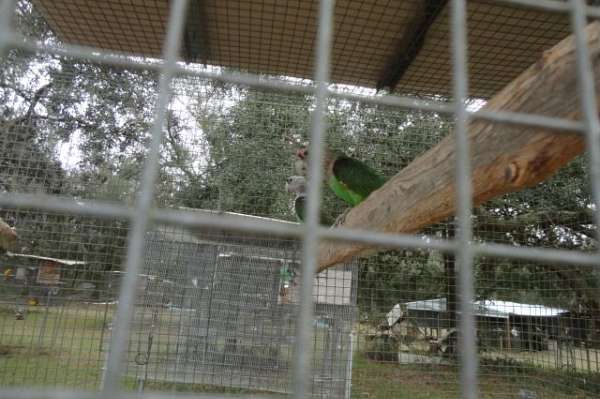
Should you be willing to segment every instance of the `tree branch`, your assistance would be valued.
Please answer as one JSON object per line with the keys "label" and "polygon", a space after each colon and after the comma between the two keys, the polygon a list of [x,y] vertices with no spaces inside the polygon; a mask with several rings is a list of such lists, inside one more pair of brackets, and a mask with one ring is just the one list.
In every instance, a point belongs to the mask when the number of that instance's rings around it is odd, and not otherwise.
{"label": "tree branch", "polygon": [[52,82],[38,88],[31,99],[29,106],[25,114],[21,119],[21,121],[25,121],[30,120],[34,110],[36,106],[52,85]]}
{"label": "tree branch", "polygon": [[191,183],[195,182],[197,179],[195,174],[190,171],[186,166],[185,168],[186,160],[185,162],[183,151],[178,141],[174,136],[172,130],[172,125],[169,118],[167,118],[167,125],[165,138],[173,150],[173,153],[175,158],[175,162],[177,166],[186,176]]}
{"label": "tree branch", "polygon": [[60,122],[65,123],[76,122],[80,128],[95,128],[99,127],[95,124],[90,123],[78,117],[71,116],[61,117],[55,117],[47,115],[35,115],[30,117],[33,119],[40,119],[47,120],[53,122]]}
{"label": "tree branch", "polygon": [[[577,133],[559,132],[537,127],[512,124],[500,124],[481,119],[474,119],[468,124],[468,134],[471,145],[473,200],[475,206],[498,196],[533,186],[550,177],[559,169],[585,150],[584,137]],[[437,145],[416,159],[358,206],[348,213],[341,227],[392,233],[415,233],[427,226],[442,221],[455,213],[455,136],[451,134]],[[574,39],[571,35],[543,54],[540,60],[530,67],[489,101],[485,111],[508,111],[544,115],[573,120],[580,119],[579,94],[577,89]],[[320,247],[318,272],[359,255],[365,255],[377,251],[372,245],[359,243],[324,242]],[[600,24],[595,22],[586,27],[586,35],[596,80],[596,88],[600,88]]]}

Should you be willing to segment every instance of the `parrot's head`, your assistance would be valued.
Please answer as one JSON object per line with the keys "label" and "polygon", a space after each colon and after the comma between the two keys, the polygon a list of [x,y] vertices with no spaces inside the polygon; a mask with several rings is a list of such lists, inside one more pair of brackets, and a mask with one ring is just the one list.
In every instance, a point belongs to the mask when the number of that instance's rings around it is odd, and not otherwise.
{"label": "parrot's head", "polygon": [[[305,144],[296,150],[295,155],[296,160],[303,161],[301,162],[307,163],[309,154],[308,144]],[[336,154],[330,150],[326,145],[323,151],[324,153],[325,163],[329,160],[334,158]]]}
{"label": "parrot's head", "polygon": [[286,188],[287,192],[292,193],[301,194],[305,192],[306,190],[306,179],[302,176],[291,176],[287,179],[286,184]]}
{"label": "parrot's head", "polygon": [[308,160],[308,145],[303,145],[303,146],[297,149],[295,154],[296,156],[296,158],[306,161]]}
{"label": "parrot's head", "polygon": [[305,144],[296,150],[294,155],[294,163],[293,161],[294,172],[299,175],[306,175],[307,171],[308,153],[308,144]]}

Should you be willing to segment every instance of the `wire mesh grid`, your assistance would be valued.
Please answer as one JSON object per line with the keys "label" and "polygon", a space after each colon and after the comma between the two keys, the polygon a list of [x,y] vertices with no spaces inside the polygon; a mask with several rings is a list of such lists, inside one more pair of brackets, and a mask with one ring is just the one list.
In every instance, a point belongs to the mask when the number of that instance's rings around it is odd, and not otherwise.
{"label": "wire mesh grid", "polygon": [[[552,18],[571,22],[577,45],[582,123],[541,115],[469,110],[467,79],[467,10],[465,1],[454,0],[440,16],[450,34],[452,68],[442,62],[454,85],[452,102],[328,88],[332,52],[353,49],[347,35],[333,32],[334,2],[319,2],[319,21],[302,21],[302,2],[293,10],[316,40],[316,48],[298,49],[316,60],[297,68],[316,68],[314,83],[177,64],[178,43],[191,52],[189,37],[182,38],[187,12],[198,12],[195,4],[173,1],[170,8],[145,17],[148,7],[107,7],[114,15],[140,21],[130,31],[95,33],[93,40],[130,37],[132,46],[113,49],[133,53],[141,37],[167,38],[151,55],[165,61],[128,57],[97,49],[58,43],[29,2],[4,1],[0,15],[0,52],[4,57],[2,91],[4,108],[2,147],[3,220],[19,228],[19,251],[5,253],[2,289],[2,397],[69,397],[71,389],[100,390],[92,396],[128,395],[120,390],[175,391],[252,394],[276,393],[322,397],[415,395],[427,389],[447,395],[519,397],[584,395],[598,393],[598,284],[594,210],[597,198],[598,128],[593,75],[585,45],[585,13],[599,15],[582,2],[510,2],[557,12]],[[319,227],[320,213],[332,220],[344,210],[331,193],[321,189],[323,143],[346,150],[390,177],[454,130],[457,140],[458,218],[428,227],[421,235],[395,235]],[[472,211],[467,122],[472,119],[520,124],[587,134],[590,159],[578,158],[543,185],[497,199]],[[283,185],[290,172],[290,152],[310,138],[306,221],[303,226],[271,219],[295,220]],[[318,244],[326,239],[374,244],[389,249],[315,275]],[[376,63],[347,68],[354,84]],[[80,13],[75,2],[62,1],[49,11],[70,16],[59,7]],[[268,65],[247,65],[268,73],[270,55],[257,52]],[[234,34],[230,27],[209,26],[209,33]],[[557,36],[570,33],[571,27],[556,23]],[[357,18],[366,10],[349,7],[348,18]],[[9,29],[14,8],[18,31]],[[28,390],[39,386],[57,387],[57,391]],[[250,49],[252,42],[240,42],[235,46]],[[76,138],[88,129],[95,134]],[[368,47],[369,32],[361,32]]]}

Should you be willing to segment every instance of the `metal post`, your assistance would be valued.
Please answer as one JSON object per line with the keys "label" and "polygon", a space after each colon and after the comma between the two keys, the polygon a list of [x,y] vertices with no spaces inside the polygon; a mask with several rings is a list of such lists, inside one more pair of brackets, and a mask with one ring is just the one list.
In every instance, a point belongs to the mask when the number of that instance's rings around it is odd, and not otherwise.
{"label": "metal post", "polygon": [[[41,349],[43,346],[43,340],[46,333],[46,329],[49,315],[50,307],[50,298],[51,296],[50,291],[51,291],[49,286],[46,286],[47,291],[46,296],[46,307],[42,321],[38,339],[38,347]],[[55,323],[59,322],[55,319]]]}
{"label": "metal post", "polygon": [[344,399],[350,399],[351,395],[352,379],[353,353],[355,349],[355,337],[356,332],[352,329],[349,334],[349,345],[347,362],[346,369],[346,381]]}
{"label": "metal post", "polygon": [[160,78],[158,98],[152,130],[152,138],[144,167],[140,191],[136,201],[136,206],[128,239],[126,273],[120,290],[119,301],[112,339],[107,360],[107,368],[102,389],[102,398],[109,399],[115,397],[119,389],[121,373],[126,352],[136,291],[137,278],[141,266],[145,244],[145,235],[149,222],[154,193],[155,180],[158,174],[159,151],[162,140],[164,124],[171,93],[171,81],[174,75],[174,70],[177,60],[179,46],[185,19],[187,0],[175,0],[171,5],[167,37],[164,44],[163,57],[165,61]]}
{"label": "metal post", "polygon": [[[452,0],[452,45],[454,102],[451,106],[432,101],[424,101],[392,96],[364,97],[349,93],[334,93],[327,88],[334,4],[332,0],[321,0],[315,77],[316,88],[269,80],[249,74],[187,70],[177,65],[176,60],[180,34],[183,26],[186,0],[173,1],[168,36],[164,48],[165,64],[139,62],[81,46],[42,44],[22,39],[10,30],[10,21],[13,14],[15,0],[2,0],[0,4],[0,57],[4,56],[9,47],[90,60],[101,63],[161,72],[159,96],[152,133],[152,141],[144,171],[141,190],[134,209],[93,200],[81,205],[76,201],[65,200],[50,196],[12,193],[0,195],[0,205],[35,208],[108,218],[123,217],[133,221],[128,243],[126,276],[121,288],[120,300],[106,370],[106,383],[102,391],[105,399],[117,393],[133,308],[136,282],[144,248],[144,236],[151,218],[175,224],[190,226],[219,226],[225,228],[242,227],[248,231],[301,234],[304,239],[302,257],[304,268],[295,362],[294,385],[296,398],[308,397],[313,310],[312,289],[318,242],[324,237],[398,247],[423,248],[455,251],[458,262],[460,309],[461,384],[464,398],[477,397],[477,360],[473,311],[473,258],[476,253],[530,260],[549,261],[597,267],[598,257],[558,250],[523,248],[492,244],[471,244],[471,190],[467,125],[469,118],[479,118],[500,122],[519,123],[587,133],[593,198],[596,206],[595,221],[600,222],[598,207],[600,199],[600,124],[598,120],[593,71],[585,39],[586,7],[584,0],[572,0],[568,3],[544,0],[503,0],[507,2],[556,11],[571,11],[577,49],[577,69],[584,123],[536,115],[483,111],[472,113],[466,110],[467,86],[466,39],[466,0]],[[264,88],[316,94],[317,104],[312,123],[310,177],[307,220],[304,228],[269,226],[265,223],[241,221],[238,225],[235,218],[223,219],[166,211],[157,211],[150,215],[162,128],[170,95],[170,81],[176,75],[193,76]],[[322,170],[321,156],[324,133],[324,116],[328,95],[371,103],[454,114],[456,118],[456,158],[458,229],[456,242],[426,240],[406,235],[390,235],[359,231],[321,231],[317,226]],[[3,390],[3,394],[15,397],[77,397],[69,392],[44,392],[34,395],[28,392],[14,392]],[[562,362],[561,341],[560,336],[557,343],[557,363]],[[507,346],[511,349],[510,320],[507,320]],[[573,355],[567,340],[567,365]],[[96,397],[83,393],[81,397]],[[105,318],[108,310],[108,303],[105,308]]]}
{"label": "metal post", "polygon": [[331,47],[333,28],[334,0],[321,0],[320,4],[317,43],[317,50],[315,60],[316,104],[312,120],[308,172],[307,213],[303,237],[302,260],[303,265],[300,296],[300,309],[297,321],[297,336],[294,348],[294,399],[304,399],[309,396],[308,387],[308,381],[311,361],[314,309],[312,292],[317,261],[319,216],[320,202],[323,172],[323,146],[325,134],[325,115],[327,103],[328,91],[327,87],[329,78]]}
{"label": "metal post", "polygon": [[467,48],[466,7],[466,0],[452,0],[451,36],[453,69],[453,91],[456,123],[455,127],[456,143],[456,162],[457,210],[458,228],[456,234],[458,245],[456,252],[459,280],[460,305],[459,342],[461,365],[460,378],[462,397],[466,399],[474,399],[478,396],[477,379],[477,359],[475,331],[476,327],[473,312],[474,289],[473,284],[473,252],[470,246],[472,232],[471,220],[472,198],[470,155],[470,147],[467,132],[468,115],[466,111],[466,101],[468,94]]}

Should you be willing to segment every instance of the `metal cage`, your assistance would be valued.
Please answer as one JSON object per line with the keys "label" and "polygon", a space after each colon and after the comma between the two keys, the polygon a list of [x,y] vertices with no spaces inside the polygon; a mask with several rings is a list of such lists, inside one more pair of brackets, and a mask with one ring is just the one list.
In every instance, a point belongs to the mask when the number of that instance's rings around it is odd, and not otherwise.
{"label": "metal cage", "polygon": [[[314,48],[314,75],[311,84],[264,77],[257,74],[192,68],[178,62],[186,18],[190,0],[169,1],[169,19],[160,61],[126,57],[93,47],[37,41],[17,34],[11,23],[15,7],[14,0],[0,2],[0,58],[12,50],[58,55],[88,62],[150,71],[158,76],[157,95],[141,179],[133,204],[94,200],[82,200],[47,194],[4,192],[0,195],[0,205],[10,209],[37,210],[98,220],[117,219],[123,221],[126,246],[124,274],[118,277],[119,297],[112,298],[115,284],[103,288],[102,297],[119,300],[110,329],[110,340],[95,356],[105,364],[100,392],[95,392],[1,387],[0,396],[8,398],[109,398],[130,396],[121,386],[122,376],[133,376],[139,389],[151,375],[161,375],[165,380],[210,383],[206,378],[227,378],[239,387],[256,388],[258,383],[271,385],[274,391],[289,392],[299,399],[315,394],[324,397],[348,396],[349,388],[346,373],[352,362],[351,324],[356,320],[356,269],[347,264],[348,303],[328,303],[315,296],[318,245],[324,241],[350,242],[383,247],[435,251],[455,254],[458,270],[458,337],[461,395],[465,398],[478,398],[478,365],[476,323],[485,317],[492,330],[512,317],[474,310],[474,259],[480,256],[500,257],[517,261],[550,262],[597,268],[598,254],[547,248],[517,247],[511,245],[474,242],[472,224],[472,189],[467,123],[473,119],[525,125],[586,135],[595,220],[600,198],[600,126],[593,74],[585,37],[586,18],[600,18],[600,9],[581,0],[559,1],[508,0],[500,2],[568,15],[577,46],[577,72],[583,120],[577,121],[521,113],[480,111],[469,108],[466,0],[450,0],[451,80],[451,101],[391,95],[363,95],[330,88],[334,0],[318,1],[317,39]],[[282,223],[235,214],[199,212],[153,206],[159,174],[159,157],[169,105],[177,80],[181,77],[231,83],[267,90],[313,95],[315,100],[310,125],[310,160],[308,168],[307,216],[304,224]],[[435,112],[453,119],[456,144],[457,223],[455,237],[438,238],[412,234],[387,234],[370,231],[325,228],[319,224],[323,174],[322,166],[323,144],[327,135],[325,117],[329,98],[347,99],[394,108]],[[285,264],[302,264],[300,289],[289,308],[276,306],[280,300],[280,268]],[[403,309],[419,318],[420,312],[436,310],[414,302]],[[266,325],[279,336],[259,335],[247,327],[258,328]],[[207,233],[191,235],[186,231],[195,230],[203,232],[217,230],[231,234],[225,237]],[[166,331],[176,331],[177,341],[160,342]],[[315,359],[314,343],[317,338],[327,347]],[[225,366],[234,364],[239,375],[225,374]],[[127,359],[129,345],[139,348],[133,359]],[[98,308],[96,312],[107,323],[107,308]],[[173,397],[170,393],[143,394],[149,397]],[[195,380],[196,370],[210,370]],[[241,245],[232,244],[232,238],[243,240]],[[244,320],[250,317],[260,320],[251,324]],[[325,325],[314,329],[314,319]],[[162,345],[159,351],[148,350],[154,345]],[[320,381],[312,378],[317,369]],[[287,388],[289,374],[293,384]]]}

